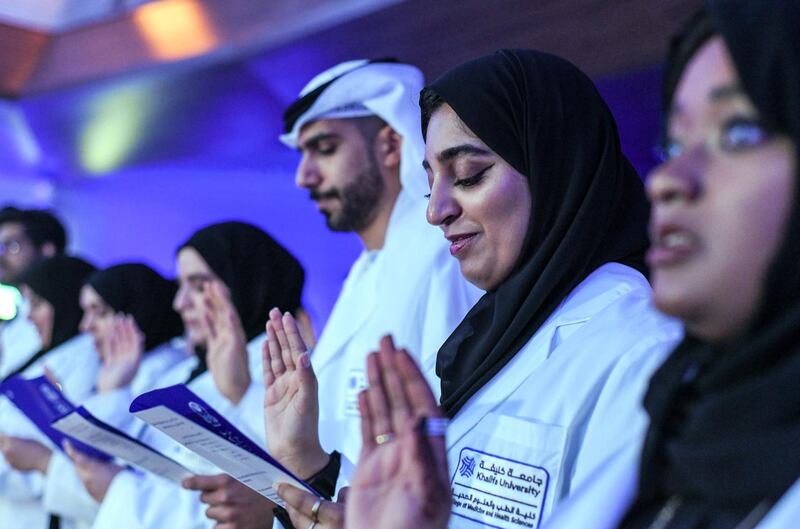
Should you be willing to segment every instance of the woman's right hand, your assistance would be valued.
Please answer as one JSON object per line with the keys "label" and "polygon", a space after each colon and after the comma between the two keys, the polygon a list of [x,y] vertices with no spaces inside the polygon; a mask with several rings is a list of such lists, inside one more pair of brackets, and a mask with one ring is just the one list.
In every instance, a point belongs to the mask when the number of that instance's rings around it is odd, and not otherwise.
{"label": "woman's right hand", "polygon": [[103,349],[103,364],[98,374],[97,383],[97,393],[105,393],[126,386],[131,383],[138,371],[144,351],[144,336],[131,315],[115,315],[111,331],[102,345]]}
{"label": "woman's right hand", "polygon": [[267,445],[271,455],[300,478],[307,479],[325,467],[329,460],[328,454],[321,448],[318,429],[318,387],[306,346],[301,337],[296,321],[288,312],[282,315],[276,307],[271,310],[266,327],[267,335],[262,357],[263,361],[264,380],[266,388],[264,410]]}
{"label": "woman's right hand", "polygon": [[405,350],[396,350],[390,338],[386,337],[381,342],[381,351],[370,355],[367,366],[369,388],[358,397],[362,418],[362,451],[347,499],[345,510],[345,529],[444,529],[447,525],[451,508],[451,494],[448,477],[446,447],[441,415],[434,396],[415,362]]}

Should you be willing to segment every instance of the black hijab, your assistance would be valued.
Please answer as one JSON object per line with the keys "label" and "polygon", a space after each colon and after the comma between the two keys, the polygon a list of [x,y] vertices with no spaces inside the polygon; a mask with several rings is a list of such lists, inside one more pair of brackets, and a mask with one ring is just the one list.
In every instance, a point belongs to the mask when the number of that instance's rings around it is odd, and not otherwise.
{"label": "black hijab", "polygon": [[176,282],[167,280],[147,265],[137,263],[116,265],[95,273],[90,276],[87,282],[116,313],[131,314],[145,337],[145,351],[149,351],[172,338],[182,334],[183,326],[180,317],[171,307],[177,290]]}
{"label": "black hijab", "polygon": [[248,341],[263,333],[269,310],[276,306],[282,311],[293,311],[301,306],[301,298],[304,281],[304,269],[293,255],[260,228],[246,223],[232,221],[209,226],[197,232],[179,248],[192,247],[199,253],[211,269],[230,290],[233,303],[240,316]]}
{"label": "black hijab", "polygon": [[[685,498],[685,506],[680,508],[669,528],[732,528],[758,506],[775,502],[800,476],[800,283],[797,265],[800,260],[800,186],[795,177],[795,195],[784,239],[765,277],[763,297],[748,330],[726,344],[710,344],[688,335],[653,377],[644,404],[652,420],[643,451],[638,498],[622,527],[645,527],[669,496]],[[800,45],[796,33],[800,25],[800,2],[778,0],[707,0],[706,7],[672,43],[665,88],[665,113],[669,109],[678,80],[691,57],[714,32],[722,36],[730,52],[744,89],[769,127],[791,139],[796,149],[800,146]]]}
{"label": "black hijab", "polygon": [[50,345],[41,349],[7,377],[21,373],[49,352],[79,334],[79,324],[82,317],[82,311],[79,304],[80,291],[90,274],[96,270],[93,266],[80,258],[63,255],[58,255],[37,260],[20,277],[19,284],[26,285],[36,294],[53,306],[54,318]]}
{"label": "black hijab", "polygon": [[437,372],[442,381],[442,406],[450,418],[519,351],[572,290],[595,269],[608,262],[620,262],[644,271],[643,256],[648,244],[647,225],[649,210],[640,178],[621,151],[616,125],[611,113],[590,80],[572,64],[558,57],[530,50],[501,50],[450,70],[428,87],[454,109],[459,118],[490,148],[529,180],[533,208],[522,251],[513,273],[494,290],[485,294],[438,351]]}

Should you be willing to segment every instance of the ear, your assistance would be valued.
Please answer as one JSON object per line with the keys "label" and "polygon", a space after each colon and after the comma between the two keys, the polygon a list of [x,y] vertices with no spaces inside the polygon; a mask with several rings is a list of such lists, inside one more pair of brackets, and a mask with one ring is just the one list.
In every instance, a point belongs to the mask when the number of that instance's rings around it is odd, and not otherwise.
{"label": "ear", "polygon": [[40,252],[43,257],[51,257],[56,255],[57,251],[55,245],[51,242],[46,242],[41,246],[41,250]]}
{"label": "ear", "polygon": [[389,126],[385,125],[377,134],[375,140],[376,158],[381,165],[388,169],[394,169],[399,168],[401,159],[402,141],[402,136]]}

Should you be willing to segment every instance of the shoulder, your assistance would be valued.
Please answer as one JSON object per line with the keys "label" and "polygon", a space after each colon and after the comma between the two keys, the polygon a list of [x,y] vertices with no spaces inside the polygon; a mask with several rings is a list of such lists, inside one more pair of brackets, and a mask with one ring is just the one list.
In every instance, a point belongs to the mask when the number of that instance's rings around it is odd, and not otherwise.
{"label": "shoulder", "polygon": [[797,526],[797,521],[800,520],[800,480],[798,480],[783,496],[770,511],[764,519],[756,527],[756,529],[789,529]]}

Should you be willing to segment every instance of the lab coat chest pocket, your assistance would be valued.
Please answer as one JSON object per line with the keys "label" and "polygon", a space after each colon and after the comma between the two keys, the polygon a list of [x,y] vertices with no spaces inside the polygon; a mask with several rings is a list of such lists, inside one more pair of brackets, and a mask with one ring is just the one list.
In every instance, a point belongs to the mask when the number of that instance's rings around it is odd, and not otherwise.
{"label": "lab coat chest pocket", "polygon": [[453,515],[450,528],[495,527],[505,529],[518,529],[539,528],[543,518],[549,514],[558,485],[566,441],[566,429],[560,426],[537,423],[505,415],[490,413],[452,449],[457,450],[457,460],[451,460],[451,487],[453,495]]}

